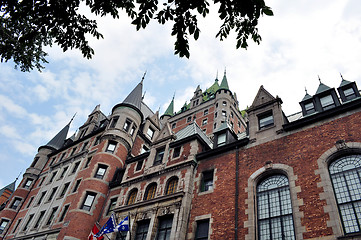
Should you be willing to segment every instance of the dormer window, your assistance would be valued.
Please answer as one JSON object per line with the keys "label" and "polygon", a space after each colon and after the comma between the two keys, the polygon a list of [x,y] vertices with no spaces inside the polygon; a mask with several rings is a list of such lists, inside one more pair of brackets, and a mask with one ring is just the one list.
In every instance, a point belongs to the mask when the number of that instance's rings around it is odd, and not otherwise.
{"label": "dormer window", "polygon": [[218,134],[217,142],[217,146],[221,146],[226,144],[226,133],[224,133],[219,135]]}
{"label": "dormer window", "polygon": [[150,127],[149,127],[147,131],[147,136],[151,139],[152,139],[155,131]]}
{"label": "dormer window", "polygon": [[269,113],[263,114],[262,115],[258,117],[259,121],[259,130],[261,130],[274,125],[274,120],[272,112],[267,112]]}
{"label": "dormer window", "polygon": [[310,102],[308,103],[307,103],[304,105],[306,113],[307,114],[305,115],[310,114],[315,112],[315,107],[313,103],[314,102]]}
{"label": "dormer window", "polygon": [[329,95],[325,96],[321,98],[320,99],[321,105],[323,110],[327,110],[332,108],[335,107],[335,103],[332,97],[332,95]]}
{"label": "dormer window", "polygon": [[354,90],[351,86],[350,88],[348,88],[344,90],[343,91],[343,92],[345,96],[345,98],[347,101],[352,99],[356,97],[356,95]]}

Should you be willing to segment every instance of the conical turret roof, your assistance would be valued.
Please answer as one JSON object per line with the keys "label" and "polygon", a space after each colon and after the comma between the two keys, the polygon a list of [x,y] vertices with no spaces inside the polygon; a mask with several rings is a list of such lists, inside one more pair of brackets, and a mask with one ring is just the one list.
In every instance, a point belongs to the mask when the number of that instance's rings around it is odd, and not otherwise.
{"label": "conical turret roof", "polygon": [[70,126],[70,122],[71,123],[70,121],[63,129],[59,131],[57,135],[52,138],[45,146],[53,148],[57,150],[61,148],[63,146],[64,142],[66,139]]}
{"label": "conical turret roof", "polygon": [[164,112],[163,116],[167,115],[168,116],[173,116],[174,114],[174,95],[172,99],[172,100],[165,112]]}
{"label": "conical turret roof", "polygon": [[122,103],[122,104],[126,104],[131,105],[135,107],[140,110],[141,108],[142,97],[143,79],[141,81],[132,91],[124,100]]}
{"label": "conical turret roof", "polygon": [[226,75],[226,71],[225,70],[223,78],[220,85],[219,89],[224,89],[229,90],[228,82],[227,79]]}

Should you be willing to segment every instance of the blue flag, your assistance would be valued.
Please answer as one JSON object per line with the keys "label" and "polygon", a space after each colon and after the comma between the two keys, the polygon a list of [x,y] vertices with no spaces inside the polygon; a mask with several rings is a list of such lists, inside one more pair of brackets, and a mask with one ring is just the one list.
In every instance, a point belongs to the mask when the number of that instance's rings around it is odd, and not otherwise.
{"label": "blue flag", "polygon": [[101,229],[95,236],[97,238],[105,234],[113,232],[117,229],[115,229],[116,224],[114,214],[113,216],[113,212],[111,216],[109,219]]}
{"label": "blue flag", "polygon": [[116,231],[129,231],[129,224],[128,215],[125,219],[124,217],[124,221],[123,219],[116,227]]}

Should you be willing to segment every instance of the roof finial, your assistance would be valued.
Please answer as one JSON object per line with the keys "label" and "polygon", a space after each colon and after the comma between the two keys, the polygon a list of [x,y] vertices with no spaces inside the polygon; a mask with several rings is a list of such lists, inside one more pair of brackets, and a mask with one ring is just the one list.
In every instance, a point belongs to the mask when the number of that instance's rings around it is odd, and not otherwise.
{"label": "roof finial", "polygon": [[341,79],[344,80],[344,79],[341,73],[340,72]]}
{"label": "roof finial", "polygon": [[147,72],[147,70],[146,70],[143,75],[141,82],[143,85],[143,81]]}
{"label": "roof finial", "polygon": [[142,101],[144,99],[146,92],[147,91],[145,91],[142,97]]}
{"label": "roof finial", "polygon": [[305,86],[305,91],[307,95],[308,93],[306,87]]}
{"label": "roof finial", "polygon": [[78,112],[76,112],[71,119],[69,123],[69,126],[75,117],[77,113]]}
{"label": "roof finial", "polygon": [[18,180],[21,174],[21,170],[18,176],[15,180],[16,182]]}
{"label": "roof finial", "polygon": [[218,81],[218,68],[216,74],[216,79],[214,80]]}
{"label": "roof finial", "polygon": [[319,74],[318,77],[320,83],[321,85],[321,80]]}
{"label": "roof finial", "polygon": [[174,90],[173,99],[173,101],[175,97],[175,93],[176,93]]}
{"label": "roof finial", "polygon": [[226,74],[226,68],[225,66],[224,73],[224,77]]}

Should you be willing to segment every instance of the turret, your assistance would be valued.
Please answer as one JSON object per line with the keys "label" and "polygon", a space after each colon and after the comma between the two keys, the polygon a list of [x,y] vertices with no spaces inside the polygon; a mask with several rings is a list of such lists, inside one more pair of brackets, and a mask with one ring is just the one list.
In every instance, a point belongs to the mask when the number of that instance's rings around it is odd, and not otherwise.
{"label": "turret", "polygon": [[174,95],[171,101],[171,102],[168,107],[164,113],[160,118],[162,124],[164,125],[166,121],[174,115]]}

